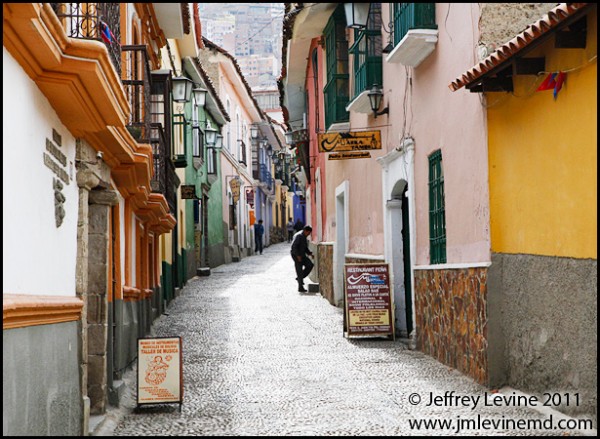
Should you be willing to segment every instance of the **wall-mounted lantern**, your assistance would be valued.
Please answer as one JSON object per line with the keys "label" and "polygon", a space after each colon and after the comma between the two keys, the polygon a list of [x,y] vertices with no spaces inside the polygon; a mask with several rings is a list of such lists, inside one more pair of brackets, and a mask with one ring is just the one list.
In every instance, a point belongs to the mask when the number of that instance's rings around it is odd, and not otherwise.
{"label": "wall-mounted lantern", "polygon": [[190,101],[192,92],[193,82],[188,78],[181,76],[173,78],[172,83],[173,83],[172,90],[172,95],[175,102],[185,103]]}
{"label": "wall-mounted lantern", "polygon": [[379,84],[374,84],[368,94],[369,99],[371,107],[375,118],[380,115],[387,114],[389,113],[389,107],[387,107],[381,111],[379,111],[382,101],[383,97],[383,93],[382,89],[377,85]]}
{"label": "wall-mounted lantern", "polygon": [[363,29],[366,27],[369,14],[370,10],[370,3],[344,3],[344,7],[346,16],[347,23],[347,27],[358,29]]}
{"label": "wall-mounted lantern", "polygon": [[203,88],[199,87],[192,89],[193,92],[194,100],[195,105],[199,107],[204,107],[206,100],[206,98],[207,90]]}

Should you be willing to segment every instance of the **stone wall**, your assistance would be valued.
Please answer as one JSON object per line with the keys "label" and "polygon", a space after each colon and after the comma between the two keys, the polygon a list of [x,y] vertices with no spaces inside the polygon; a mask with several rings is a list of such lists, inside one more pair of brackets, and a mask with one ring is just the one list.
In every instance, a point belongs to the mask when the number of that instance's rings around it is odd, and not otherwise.
{"label": "stone wall", "polygon": [[441,362],[470,376],[483,385],[488,383],[487,338],[487,268],[466,268],[463,269],[415,270],[415,323],[417,330],[417,348]]}
{"label": "stone wall", "polygon": [[542,18],[546,13],[557,5],[556,3],[481,3],[481,17],[479,23],[480,33],[479,42],[481,47],[486,49],[480,53],[480,58],[484,58],[499,47],[509,41],[524,30],[530,24]]}
{"label": "stone wall", "polygon": [[329,303],[335,306],[333,282],[333,243],[319,243],[317,246],[317,253],[318,265],[317,263],[318,272],[319,290],[322,296],[329,301]]}

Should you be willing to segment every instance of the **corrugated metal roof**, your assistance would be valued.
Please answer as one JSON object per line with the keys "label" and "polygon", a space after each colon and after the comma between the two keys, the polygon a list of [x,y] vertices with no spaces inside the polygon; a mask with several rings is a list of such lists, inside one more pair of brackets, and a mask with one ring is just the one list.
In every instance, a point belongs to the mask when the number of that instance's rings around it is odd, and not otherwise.
{"label": "corrugated metal roof", "polygon": [[525,48],[541,37],[558,28],[564,21],[578,12],[592,5],[591,3],[563,3],[549,11],[544,17],[530,25],[522,32],[495,51],[486,58],[472,68],[468,70],[448,85],[453,92],[476,81],[495,68],[510,60]]}

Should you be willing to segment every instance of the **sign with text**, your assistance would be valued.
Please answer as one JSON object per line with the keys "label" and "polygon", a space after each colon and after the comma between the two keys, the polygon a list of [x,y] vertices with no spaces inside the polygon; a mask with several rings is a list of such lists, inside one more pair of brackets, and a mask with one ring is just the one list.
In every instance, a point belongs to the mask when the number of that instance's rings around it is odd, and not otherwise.
{"label": "sign with text", "polygon": [[381,149],[381,142],[380,131],[364,131],[362,132],[350,132],[328,133],[323,133],[318,135],[318,142],[319,152],[338,152],[351,151],[372,150]]}
{"label": "sign with text", "polygon": [[183,397],[181,337],[166,337],[162,338],[138,338],[138,365],[137,388],[137,404],[183,403]]}
{"label": "sign with text", "polygon": [[182,199],[199,199],[196,194],[196,189],[195,185],[182,185],[181,188],[181,195]]}
{"label": "sign with text", "polygon": [[393,317],[393,297],[390,287],[389,265],[384,263],[376,263],[372,264],[345,264],[344,268],[345,276],[345,317],[347,337],[384,336],[394,336]]}
{"label": "sign with text", "polygon": [[328,155],[328,160],[338,160],[353,159],[366,158],[370,158],[371,156],[370,152],[366,151],[355,151],[357,152],[353,152],[333,153]]}

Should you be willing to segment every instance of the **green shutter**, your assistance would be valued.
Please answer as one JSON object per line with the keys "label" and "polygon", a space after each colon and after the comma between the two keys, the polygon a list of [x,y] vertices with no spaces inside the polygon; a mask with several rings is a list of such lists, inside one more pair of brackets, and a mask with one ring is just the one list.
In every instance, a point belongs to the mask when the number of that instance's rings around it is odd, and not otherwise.
{"label": "green shutter", "polygon": [[345,38],[345,14],[341,3],[333,14],[324,30],[324,34],[326,55],[326,64],[327,80],[324,90],[325,112],[326,128],[335,123],[349,121],[349,115],[345,108],[349,100],[348,47],[347,41]]}
{"label": "green shutter", "polygon": [[380,87],[383,83],[382,76],[382,47],[381,24],[381,3],[371,3],[367,29],[354,31],[354,43],[349,50],[353,55],[354,60],[353,64],[354,68],[354,91],[353,98],[357,97],[360,93],[371,88],[376,82]]}
{"label": "green shutter", "polygon": [[441,150],[437,150],[429,156],[429,220],[430,262],[432,264],[446,263],[446,242],[445,219],[444,182]]}

